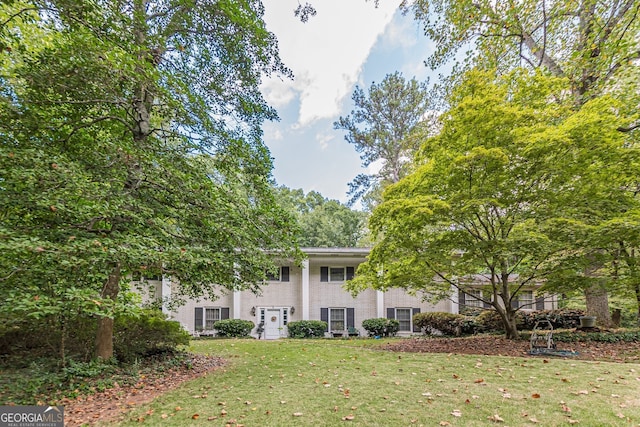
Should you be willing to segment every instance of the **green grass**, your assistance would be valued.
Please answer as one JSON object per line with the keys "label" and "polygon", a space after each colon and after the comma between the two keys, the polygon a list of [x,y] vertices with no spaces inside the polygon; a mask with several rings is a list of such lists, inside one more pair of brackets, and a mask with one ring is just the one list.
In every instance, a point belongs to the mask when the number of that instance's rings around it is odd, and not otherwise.
{"label": "green grass", "polygon": [[210,425],[215,426],[334,426],[347,425],[370,426],[482,426],[491,425],[520,426],[559,426],[577,422],[586,426],[640,426],[640,365],[555,359],[395,353],[375,349],[383,340],[212,340],[192,342],[192,351],[224,356],[229,362],[227,366],[159,397],[151,403],[130,413],[121,425],[133,425],[190,426]]}

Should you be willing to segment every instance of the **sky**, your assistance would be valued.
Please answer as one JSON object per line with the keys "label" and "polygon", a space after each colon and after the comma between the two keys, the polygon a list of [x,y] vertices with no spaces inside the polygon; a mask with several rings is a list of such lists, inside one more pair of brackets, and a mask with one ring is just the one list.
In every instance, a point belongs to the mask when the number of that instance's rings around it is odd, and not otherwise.
{"label": "sky", "polygon": [[371,172],[361,166],[361,161],[354,147],[344,139],[345,131],[333,129],[333,124],[341,116],[348,116],[354,107],[351,97],[356,85],[367,91],[372,83],[380,83],[386,75],[400,70],[406,79],[415,78],[421,82],[429,78],[434,81],[434,73],[424,65],[424,61],[434,49],[412,16],[403,16],[398,10],[399,0],[383,0],[376,9],[372,1],[358,0],[316,0],[312,2],[318,13],[303,24],[293,13],[299,0],[264,0],[266,28],[277,36],[281,60],[293,71],[294,79],[273,78],[263,82],[262,91],[268,103],[278,111],[280,122],[267,122],[263,127],[264,139],[274,160],[273,176],[278,184],[294,189],[302,188],[305,193],[315,190],[327,198],[347,202],[348,183],[360,173]]}

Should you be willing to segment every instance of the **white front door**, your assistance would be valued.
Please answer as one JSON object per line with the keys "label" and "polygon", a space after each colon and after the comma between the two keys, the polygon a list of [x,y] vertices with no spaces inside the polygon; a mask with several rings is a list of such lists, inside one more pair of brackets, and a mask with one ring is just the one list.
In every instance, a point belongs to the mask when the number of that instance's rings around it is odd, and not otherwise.
{"label": "white front door", "polygon": [[282,329],[281,318],[281,309],[266,309],[265,316],[265,339],[276,339],[280,338],[280,333]]}

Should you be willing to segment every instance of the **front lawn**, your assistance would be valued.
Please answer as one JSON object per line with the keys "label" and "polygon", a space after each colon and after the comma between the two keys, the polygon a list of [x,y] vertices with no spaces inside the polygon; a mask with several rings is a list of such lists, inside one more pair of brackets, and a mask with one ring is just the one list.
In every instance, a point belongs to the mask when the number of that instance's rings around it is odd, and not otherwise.
{"label": "front lawn", "polygon": [[607,426],[640,424],[640,364],[623,364],[543,358],[494,357],[484,356],[382,352],[378,346],[390,340],[283,340],[275,341],[237,340],[192,341],[192,351],[225,357],[228,361],[226,366],[184,385],[125,415],[120,425],[138,425],[195,426],[199,425],[230,426],[320,426],[343,425],[380,426],[423,426],[537,425],[552,426],[573,424]]}

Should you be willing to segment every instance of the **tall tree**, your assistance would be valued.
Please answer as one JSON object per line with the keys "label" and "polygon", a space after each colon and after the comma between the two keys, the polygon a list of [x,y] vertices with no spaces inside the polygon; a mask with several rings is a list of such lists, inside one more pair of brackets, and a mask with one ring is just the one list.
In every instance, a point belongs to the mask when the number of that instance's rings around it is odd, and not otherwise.
{"label": "tall tree", "polygon": [[424,122],[427,117],[429,102],[426,82],[419,82],[414,78],[406,81],[400,72],[386,75],[380,84],[372,83],[367,93],[357,85],[352,96],[355,108],[348,116],[339,118],[334,124],[334,129],[346,130],[345,138],[361,155],[362,165],[366,167],[377,161],[383,161],[379,172],[372,174],[359,174],[349,185],[350,205],[369,192],[375,192],[388,184],[397,182],[405,173],[405,166],[421,142],[407,137],[419,124]]}
{"label": "tall tree", "polygon": [[[425,34],[435,41],[436,51],[427,61],[433,68],[451,59],[463,47],[473,44],[474,48],[469,50],[467,66],[477,65],[505,71],[520,66],[543,69],[553,75],[567,79],[567,88],[572,94],[575,109],[579,110],[585,103],[604,94],[613,95],[620,100],[619,113],[622,117],[632,117],[640,106],[640,68],[636,62],[640,57],[640,40],[637,36],[640,31],[640,3],[634,0],[588,0],[566,1],[529,0],[518,2],[503,0],[435,0],[404,0],[401,7],[406,11],[413,12],[416,19],[424,25]],[[586,291],[587,309],[605,324],[610,322],[606,290],[595,285]],[[636,116],[635,121],[629,121],[620,131],[629,132],[638,128],[640,122]]]}
{"label": "tall tree", "polygon": [[493,307],[501,315],[507,338],[518,338],[515,315],[521,307],[517,297],[523,290],[532,289],[556,279],[567,271],[580,271],[594,252],[584,252],[580,246],[573,248],[569,243],[578,235],[584,235],[596,221],[575,205],[577,199],[594,209],[605,204],[620,205],[616,195],[593,191],[594,186],[604,188],[603,183],[616,173],[616,162],[607,165],[597,160],[605,154],[616,161],[621,158],[625,140],[616,127],[622,124],[612,100],[595,100],[586,104],[579,112],[572,112],[572,103],[562,98],[563,82],[540,74],[528,76],[526,72],[512,73],[497,79],[489,73],[475,72],[465,74],[463,83],[452,92],[451,111],[444,115],[441,134],[424,142],[416,171],[386,189],[382,204],[373,212],[370,224],[374,237],[380,238],[352,284],[354,291],[373,284],[376,288],[403,287],[439,298],[450,297],[452,287],[463,293],[475,294],[472,290],[483,289],[483,302]]}
{"label": "tall tree", "polygon": [[290,189],[281,185],[278,189],[278,197],[283,206],[291,211],[297,218],[300,229],[299,245],[307,247],[354,247],[361,246],[366,243],[366,225],[367,213],[353,210],[337,201],[328,199],[317,192],[311,191],[305,195],[302,189]]}
{"label": "tall tree", "polygon": [[216,295],[220,286],[230,289],[255,289],[273,263],[272,253],[298,258],[294,219],[277,204],[270,179],[272,165],[269,154],[261,139],[261,122],[277,118],[275,111],[267,106],[258,88],[263,74],[291,75],[278,58],[276,38],[265,29],[261,1],[124,0],[120,1],[17,0],[3,10],[0,26],[2,81],[0,92],[0,210],[2,314],[36,316],[55,309],[75,296],[82,313],[99,314],[95,356],[106,359],[112,356],[113,316],[126,300],[120,291],[132,272],[169,275],[180,284],[176,296]]}

